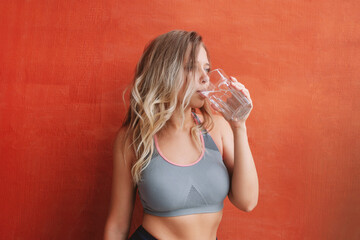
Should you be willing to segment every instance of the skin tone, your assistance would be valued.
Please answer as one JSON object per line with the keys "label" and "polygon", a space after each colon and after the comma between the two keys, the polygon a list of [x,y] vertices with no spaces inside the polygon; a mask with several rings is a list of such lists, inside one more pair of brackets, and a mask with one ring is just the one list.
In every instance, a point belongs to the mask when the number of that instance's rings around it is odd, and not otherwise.
{"label": "skin tone", "polygon": [[[209,132],[221,153],[225,164],[228,170],[231,181],[231,188],[228,195],[231,202],[239,209],[246,212],[250,211],[257,205],[258,197],[258,177],[248,141],[245,121],[249,115],[238,121],[228,121],[219,115],[214,115],[214,128]],[[197,59],[194,87],[196,91],[191,98],[189,106],[185,111],[185,123],[181,126],[181,114],[176,111],[166,125],[157,135],[159,147],[167,159],[176,164],[185,165],[195,162],[199,157],[201,153],[196,147],[190,135],[190,129],[195,123],[191,113],[191,108],[200,108],[207,99],[198,92],[207,88],[209,79],[208,78],[209,63],[205,49],[200,47]],[[114,149],[114,179],[111,209],[105,230],[105,239],[127,239],[135,197],[135,189],[133,185],[130,170],[131,166],[129,161],[125,165],[122,152],[118,150],[123,142],[124,130],[121,130],[115,142]],[[216,233],[222,217],[222,210],[221,212],[197,214],[173,217],[159,217],[144,213],[142,226],[151,234],[159,239],[179,240],[184,239],[205,240],[216,239]],[[238,91],[242,91],[251,102],[249,91],[232,76],[232,84]],[[125,158],[129,160],[135,159],[134,153],[127,151]],[[203,120],[201,114],[199,119]],[[181,150],[177,146],[182,146]],[[187,57],[184,62],[187,62]]]}

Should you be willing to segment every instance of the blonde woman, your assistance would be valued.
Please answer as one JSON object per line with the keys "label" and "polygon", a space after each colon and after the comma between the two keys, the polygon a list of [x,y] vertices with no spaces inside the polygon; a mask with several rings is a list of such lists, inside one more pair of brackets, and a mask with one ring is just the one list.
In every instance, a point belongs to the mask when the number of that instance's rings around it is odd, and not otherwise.
{"label": "blonde woman", "polygon": [[[258,203],[258,181],[256,169],[248,142],[245,122],[249,114],[239,121],[226,121],[223,116],[212,114],[208,101],[199,91],[207,89],[209,81],[208,74],[210,67],[208,53],[201,36],[194,32],[176,30],[161,35],[148,44],[137,65],[130,98],[130,106],[125,120],[117,135],[114,146],[114,169],[111,207],[105,229],[105,240],[123,240],[128,238],[131,219],[137,188],[144,210],[144,214],[142,224],[129,239],[200,240],[215,240],[217,232],[222,216],[223,202],[226,196],[239,209],[246,212],[251,211]],[[233,77],[231,83],[251,100],[248,90]]]}

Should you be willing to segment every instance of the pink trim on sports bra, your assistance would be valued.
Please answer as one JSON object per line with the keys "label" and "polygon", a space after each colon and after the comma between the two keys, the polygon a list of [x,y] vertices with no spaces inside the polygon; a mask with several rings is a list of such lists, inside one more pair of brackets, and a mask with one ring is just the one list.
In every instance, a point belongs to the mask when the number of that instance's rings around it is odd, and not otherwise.
{"label": "pink trim on sports bra", "polygon": [[161,151],[159,147],[156,134],[154,136],[155,145],[158,152],[162,158],[171,164],[181,167],[186,167],[194,165],[200,161],[203,157],[205,152],[205,146],[203,137],[202,133],[200,134],[202,145],[202,152],[198,160],[192,163],[184,165],[174,163],[167,159]]}

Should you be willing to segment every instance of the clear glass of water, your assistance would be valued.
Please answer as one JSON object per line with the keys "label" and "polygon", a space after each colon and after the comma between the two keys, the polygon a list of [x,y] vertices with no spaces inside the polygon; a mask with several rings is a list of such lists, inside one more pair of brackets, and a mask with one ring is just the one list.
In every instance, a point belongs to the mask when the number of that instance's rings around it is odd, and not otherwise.
{"label": "clear glass of water", "polygon": [[215,106],[214,109],[222,113],[227,120],[232,120],[236,121],[242,119],[251,111],[252,105],[251,101],[240,91],[235,88],[230,84],[231,80],[225,73],[222,69],[214,69],[209,74],[210,81],[209,86],[206,91],[202,91],[201,93],[208,98],[211,103]]}

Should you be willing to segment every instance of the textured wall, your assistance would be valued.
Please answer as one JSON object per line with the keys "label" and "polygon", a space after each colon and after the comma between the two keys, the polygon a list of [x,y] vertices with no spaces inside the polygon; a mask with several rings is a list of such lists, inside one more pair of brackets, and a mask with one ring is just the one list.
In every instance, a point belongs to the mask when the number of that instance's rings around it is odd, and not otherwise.
{"label": "textured wall", "polygon": [[[204,36],[214,67],[221,67],[230,75],[237,77],[250,91],[255,106],[247,122],[249,140],[259,175],[260,193],[258,205],[250,214],[236,210],[227,200],[218,236],[224,239],[360,239],[359,221],[360,217],[359,158],[360,154],[359,137],[360,44],[360,1],[290,1],[286,0],[258,1],[116,1],[106,0],[68,1],[1,1],[0,6],[0,191],[0,239],[101,239],[109,205],[112,169],[112,141],[124,115],[122,92],[131,80],[135,66],[146,43],[157,35],[175,29],[195,30]],[[142,209],[136,208],[132,230],[139,224]]]}

